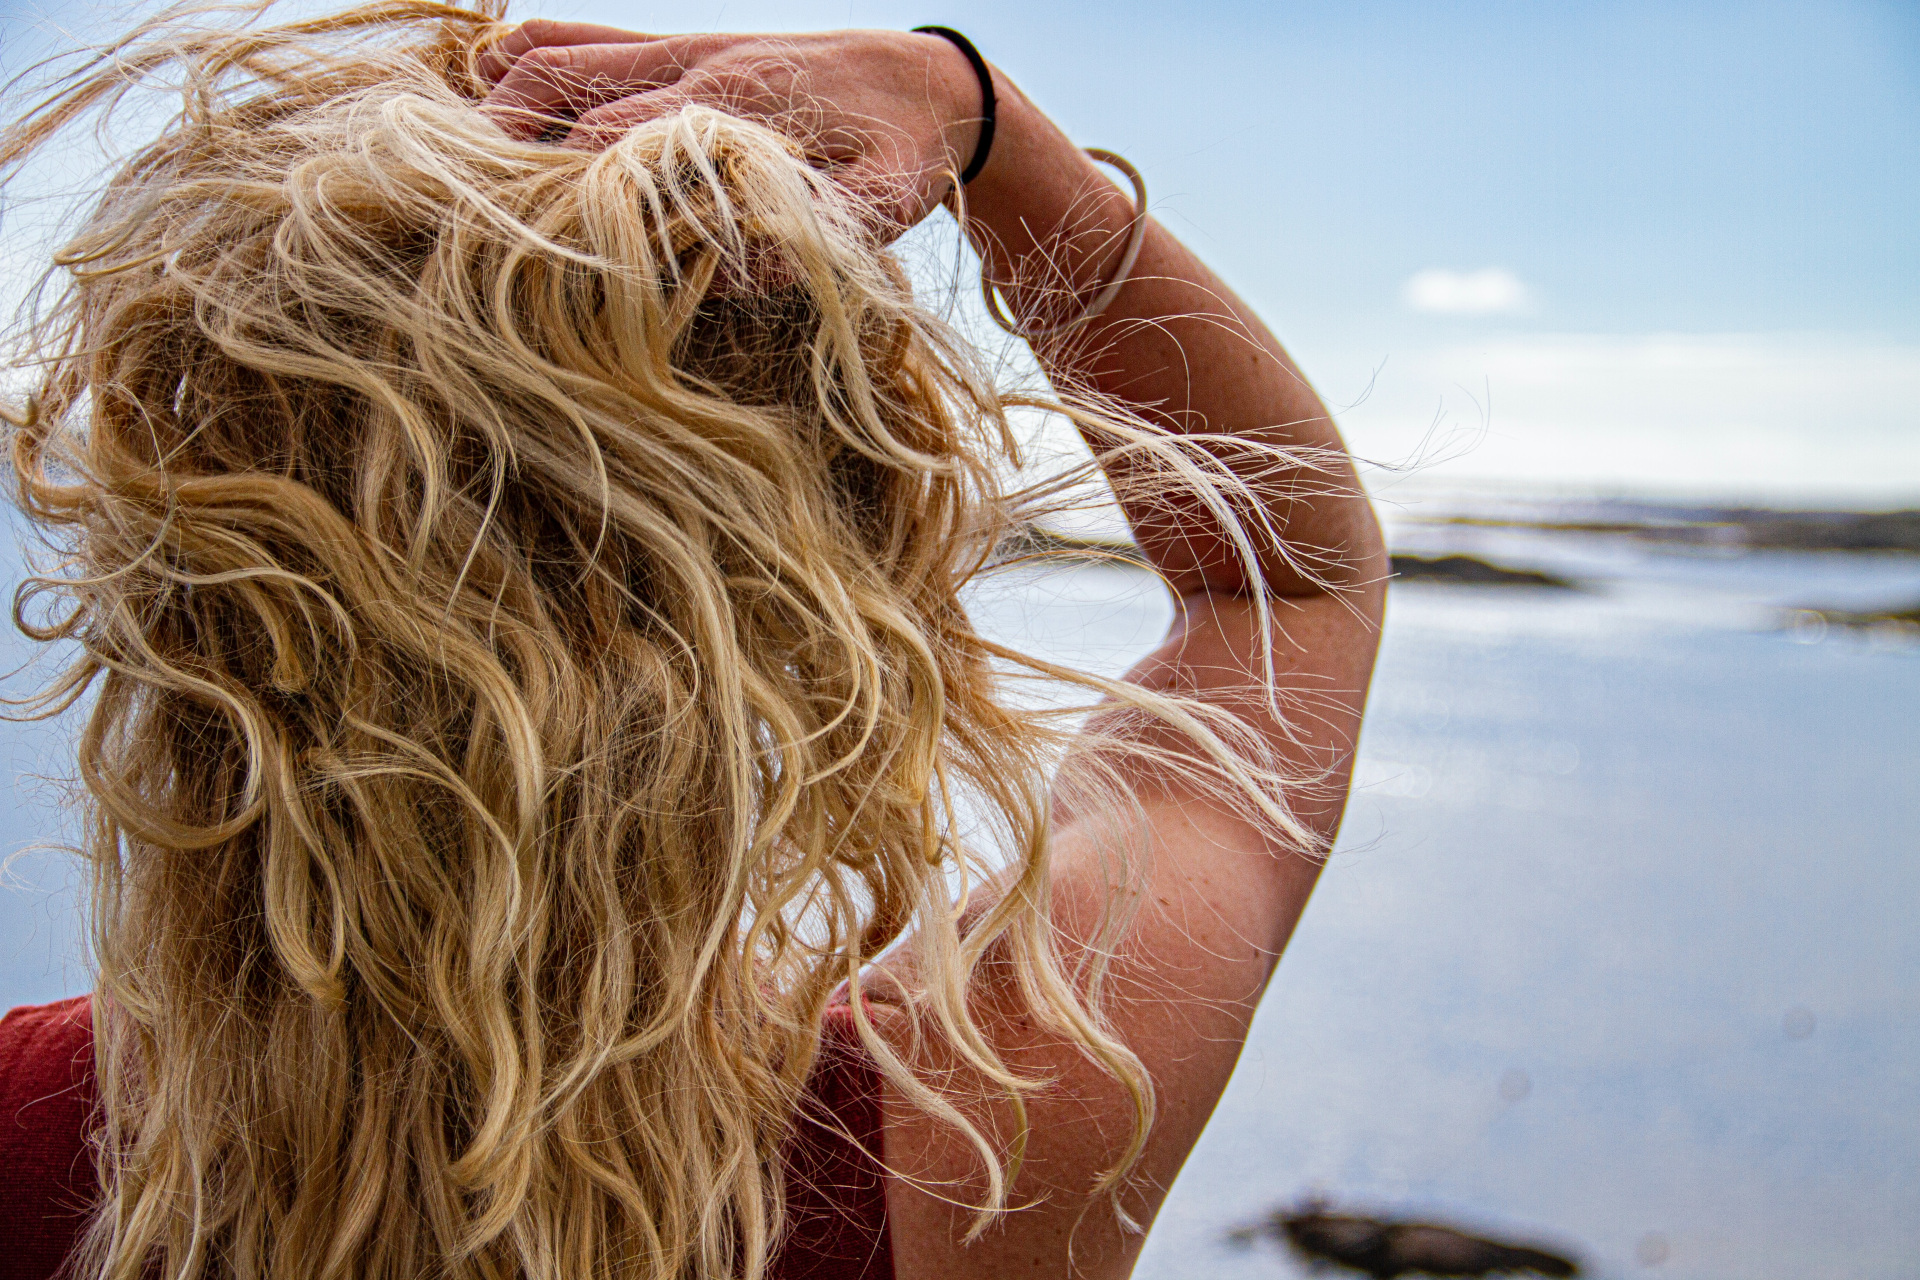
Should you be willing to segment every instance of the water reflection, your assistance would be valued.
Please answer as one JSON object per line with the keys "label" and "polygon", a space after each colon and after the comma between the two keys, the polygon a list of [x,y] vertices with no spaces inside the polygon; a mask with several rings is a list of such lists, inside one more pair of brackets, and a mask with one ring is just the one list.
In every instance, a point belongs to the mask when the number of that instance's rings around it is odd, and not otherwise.
{"label": "water reflection", "polygon": [[[1470,1223],[1508,1239],[1547,1233],[1575,1242],[1593,1274],[1771,1278],[1905,1274],[1920,1238],[1920,990],[1909,979],[1919,961],[1920,647],[1844,626],[1791,626],[1794,608],[1873,608],[1920,597],[1920,558],[1658,546],[1606,536],[1483,528],[1463,550],[1580,580],[1581,592],[1409,583],[1395,587],[1348,826],[1258,1020],[1238,1074],[1149,1239],[1138,1274],[1148,1280],[1251,1280],[1307,1274],[1294,1253],[1233,1247],[1227,1234],[1312,1187],[1411,1218]],[[1154,586],[1106,565],[1048,574],[1042,618],[1013,586],[982,609],[1007,636],[1116,671],[1155,637],[1167,614]]]}
{"label": "water reflection", "polygon": [[[1292,1253],[1233,1247],[1226,1234],[1318,1185],[1356,1203],[1523,1240],[1543,1231],[1573,1241],[1595,1274],[1774,1278],[1906,1274],[1920,1246],[1920,904],[1920,644],[1836,622],[1824,610],[1868,611],[1920,598],[1920,558],[1660,547],[1594,535],[1475,528],[1464,551],[1580,580],[1580,592],[1409,583],[1395,588],[1350,814],[1341,842],[1261,1013],[1239,1071],[1145,1247],[1145,1280],[1250,1280],[1304,1274]],[[1151,577],[1119,564],[1009,573],[975,597],[983,626],[1048,654],[1117,672],[1162,634],[1170,607]],[[0,894],[0,1002],[44,999],[82,988],[63,863],[28,857],[14,868],[39,889]],[[62,768],[58,730],[0,731],[0,758],[13,778]],[[59,813],[43,790],[17,783],[11,848],[54,834]]]}

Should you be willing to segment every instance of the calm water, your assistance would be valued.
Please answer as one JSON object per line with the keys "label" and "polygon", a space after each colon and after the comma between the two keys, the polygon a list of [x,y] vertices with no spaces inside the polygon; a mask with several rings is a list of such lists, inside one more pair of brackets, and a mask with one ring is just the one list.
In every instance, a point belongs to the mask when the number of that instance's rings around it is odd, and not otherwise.
{"label": "calm water", "polygon": [[[1409,585],[1395,589],[1354,800],[1342,839],[1261,1012],[1239,1071],[1151,1237],[1139,1274],[1149,1280],[1233,1280],[1301,1274],[1275,1247],[1235,1248],[1225,1232],[1315,1190],[1350,1204],[1436,1216],[1566,1242],[1601,1276],[1804,1280],[1920,1276],[1920,654],[1900,641],[1781,629],[1782,605],[1864,606],[1920,599],[1920,560],[1769,555],[1718,559],[1512,534],[1478,534],[1478,549],[1577,572],[1596,586],[1579,594]],[[1051,653],[1116,670],[1155,640],[1168,609],[1150,579],[1122,569],[1088,565],[993,587],[976,604],[988,626]],[[30,885],[0,895],[0,1004],[84,990],[59,863],[29,855],[13,871]],[[13,777],[59,765],[57,734],[0,729],[0,761]],[[57,829],[54,795],[18,780],[9,843],[16,849]]]}
{"label": "calm water", "polygon": [[[1802,556],[1710,558],[1653,553],[1624,543],[1481,534],[1474,549],[1587,575],[1596,589],[1578,594],[1412,585],[1395,588],[1353,804],[1337,851],[1263,1006],[1241,1067],[1151,1236],[1139,1274],[1148,1280],[1234,1280],[1304,1274],[1274,1246],[1233,1247],[1225,1232],[1314,1191],[1357,1206],[1432,1216],[1567,1243],[1601,1276],[1857,1278],[1920,1275],[1920,646],[1780,628],[1781,605],[1867,606],[1920,599],[1920,560]],[[1052,579],[1051,644],[1116,662],[1122,636],[1149,643],[1165,605],[1102,569]]]}

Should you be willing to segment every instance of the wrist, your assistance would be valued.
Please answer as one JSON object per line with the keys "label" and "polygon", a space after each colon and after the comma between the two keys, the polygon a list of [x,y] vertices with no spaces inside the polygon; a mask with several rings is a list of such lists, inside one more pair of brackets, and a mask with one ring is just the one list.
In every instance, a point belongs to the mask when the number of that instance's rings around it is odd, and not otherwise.
{"label": "wrist", "polygon": [[1086,284],[1079,277],[1092,268],[1081,258],[1104,257],[1100,248],[1113,235],[1126,233],[1134,222],[1133,200],[1104,176],[1091,157],[1008,80],[997,76],[1000,105],[999,129],[990,161],[964,192],[968,231],[983,250],[992,245],[994,256],[1017,263],[1039,253],[1028,265],[1044,264],[1052,286]]}
{"label": "wrist", "polygon": [[983,135],[989,107],[980,71],[975,66],[972,57],[946,35],[919,29],[909,34],[921,41],[929,56],[928,81],[935,118],[945,150],[956,174],[964,173],[992,140]]}
{"label": "wrist", "polygon": [[1037,205],[1046,203],[1047,188],[1060,182],[1071,183],[1089,167],[1085,155],[1024,93],[995,68],[993,72],[998,105],[998,119],[993,149],[983,170],[965,190],[969,217],[990,222],[1030,215]]}

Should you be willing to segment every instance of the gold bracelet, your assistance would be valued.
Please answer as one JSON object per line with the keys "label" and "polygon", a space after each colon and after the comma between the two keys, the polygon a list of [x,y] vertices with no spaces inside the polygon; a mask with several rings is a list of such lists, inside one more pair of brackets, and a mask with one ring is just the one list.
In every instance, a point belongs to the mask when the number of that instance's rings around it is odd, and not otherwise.
{"label": "gold bracelet", "polygon": [[1148,195],[1144,179],[1136,167],[1117,153],[1096,148],[1086,148],[1087,155],[1119,170],[1129,178],[1134,189],[1135,209],[1126,249],[1118,269],[1096,297],[1073,319],[1057,325],[1038,329],[1018,325],[1007,316],[996,292],[997,284],[982,272],[982,289],[988,313],[997,324],[1010,333],[1029,341],[1059,337],[1086,324],[1105,311],[1129,279],[1143,245],[1148,225]]}

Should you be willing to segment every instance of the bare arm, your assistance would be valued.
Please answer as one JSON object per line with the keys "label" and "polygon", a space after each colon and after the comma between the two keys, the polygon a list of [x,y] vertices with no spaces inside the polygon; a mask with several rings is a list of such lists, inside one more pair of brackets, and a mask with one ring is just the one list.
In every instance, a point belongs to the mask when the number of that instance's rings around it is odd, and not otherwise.
{"label": "bare arm", "polygon": [[[1329,841],[1338,827],[1375,646],[1387,570],[1380,535],[1323,405],[1266,326],[1172,235],[1153,225],[1130,283],[1101,318],[1072,336],[1036,346],[1055,379],[1093,387],[1175,430],[1217,433],[1339,456],[1332,470],[1275,477],[1269,488],[1323,494],[1272,513],[1290,545],[1308,549],[1316,572],[1305,573],[1274,543],[1256,547],[1279,632],[1263,633],[1251,583],[1217,526],[1196,506],[1167,514],[1129,511],[1138,540],[1181,598],[1173,633],[1128,678],[1157,689],[1218,700],[1253,716],[1296,769],[1327,772],[1325,783],[1295,798],[1295,811]],[[1143,911],[1111,968],[1109,1017],[1120,1038],[1141,1056],[1155,1082],[1160,1109],[1127,1208],[1149,1220],[1200,1134],[1237,1060],[1258,999],[1311,891],[1319,863],[1277,845],[1269,831],[1163,777],[1136,779],[1150,824]],[[1031,1136],[1013,1202],[1045,1198],[966,1248],[957,1245],[968,1215],[902,1180],[892,1183],[890,1210],[899,1273],[917,1280],[1066,1273],[1069,1249],[1076,1276],[1126,1276],[1142,1243],[1086,1198],[1093,1178],[1122,1152],[1131,1115],[1125,1093],[1070,1048],[1034,1033],[1016,1012],[994,1024],[1011,1066],[1061,1076],[1061,1085],[1030,1105]],[[1114,267],[1132,214],[1131,200],[1002,77],[999,132],[989,165],[965,193],[968,229],[996,279],[1021,282],[1009,291],[1016,315],[1040,326],[1068,319]],[[1096,832],[1065,818],[1056,834],[1055,917],[1070,935],[1090,936],[1108,892]],[[888,1158],[903,1172],[970,1191],[971,1155],[910,1107],[889,1108]],[[1269,633],[1276,677],[1294,707],[1291,734],[1257,710]]]}
{"label": "bare arm", "polygon": [[[1269,477],[1263,487],[1275,496],[1328,494],[1324,499],[1273,506],[1293,557],[1272,543],[1258,547],[1267,592],[1283,596],[1316,596],[1325,586],[1377,582],[1383,571],[1379,535],[1332,420],[1315,392],[1262,321],[1187,248],[1153,222],[1127,286],[1097,320],[1065,337],[1036,344],[1042,363],[1057,381],[1091,387],[1175,431],[1221,434],[1327,458],[1332,466]],[[1132,199],[1013,86],[1001,79],[1000,129],[987,167],[965,193],[969,232],[995,280],[1015,282],[1011,300],[1020,317],[1038,328],[1070,318],[1114,271],[1133,215]],[[1244,595],[1252,589],[1209,516],[1186,508],[1173,516],[1129,510],[1136,536],[1179,597],[1201,592]],[[1317,573],[1305,576],[1294,566],[1302,548],[1318,553]],[[1124,493],[1126,476],[1117,475],[1115,488]]]}
{"label": "bare arm", "polygon": [[[1181,602],[1172,634],[1129,677],[1145,686],[1215,701],[1241,712],[1294,768],[1326,780],[1294,797],[1294,811],[1326,839],[1337,829],[1374,650],[1386,568],[1378,531],[1322,404],[1269,331],[1201,262],[1156,224],[1129,283],[1103,317],[1071,338],[1037,346],[1055,380],[1092,388],[1171,428],[1332,456],[1332,466],[1261,478],[1273,535],[1256,545],[1257,581],[1229,549],[1223,529],[1198,507],[1129,511],[1142,546],[1167,577]],[[566,24],[530,24],[502,48],[494,103],[535,129],[560,106],[578,114],[570,145],[596,146],[641,120],[701,99],[794,126],[793,102],[805,100],[811,150],[855,185],[886,193],[895,229],[910,225],[948,195],[944,174],[972,151],[979,90],[966,60],[940,38],[867,31],[784,37],[653,37]],[[1200,1133],[1235,1064],[1258,998],[1311,890],[1319,864],[1209,797],[1142,769],[1132,780],[1149,822],[1146,875],[1124,889],[1143,896],[1139,921],[1112,962],[1107,1014],[1115,1031],[1147,1064],[1160,1109],[1127,1207],[1149,1220]],[[978,1203],[977,1156],[911,1106],[888,1104],[887,1161],[910,1178],[890,1184],[889,1210],[898,1274],[918,1280],[1069,1274],[1100,1278],[1127,1275],[1141,1243],[1087,1197],[1094,1178],[1125,1150],[1132,1116],[1121,1088],[989,990],[978,1014],[1010,1066],[1060,1081],[1029,1105],[1029,1146],[1011,1202],[1038,1204],[1010,1215],[972,1247],[958,1244],[971,1215],[913,1185],[920,1179]],[[992,161],[966,192],[967,227],[1021,318],[1046,325],[1066,318],[1111,272],[1132,215],[1130,201],[1005,78]],[[1062,813],[1055,833],[1055,919],[1069,939],[1090,939],[1109,895],[1094,831]],[[1270,717],[1262,673],[1270,657],[1290,725]],[[896,980],[911,983],[912,948],[889,963]],[[982,1103],[979,1123],[1006,1132],[1008,1116]],[[1229,441],[1210,446],[1231,466],[1247,456]],[[1262,605],[1271,605],[1278,628],[1261,627]]]}

